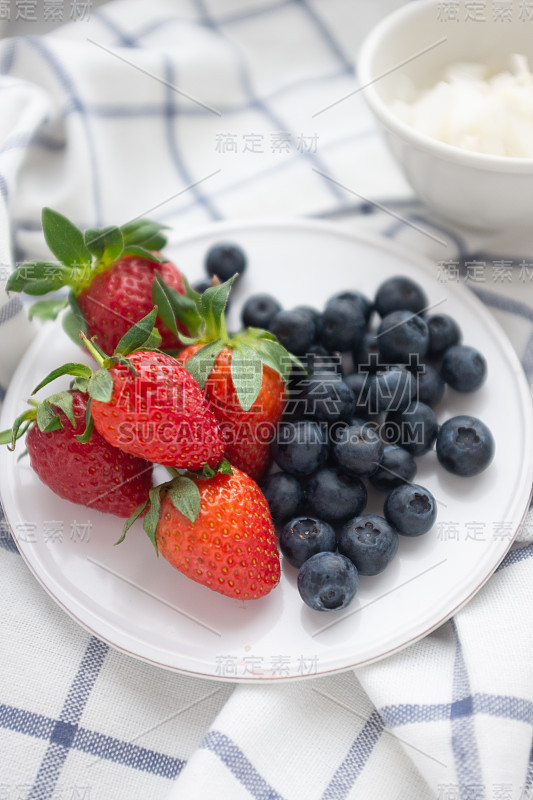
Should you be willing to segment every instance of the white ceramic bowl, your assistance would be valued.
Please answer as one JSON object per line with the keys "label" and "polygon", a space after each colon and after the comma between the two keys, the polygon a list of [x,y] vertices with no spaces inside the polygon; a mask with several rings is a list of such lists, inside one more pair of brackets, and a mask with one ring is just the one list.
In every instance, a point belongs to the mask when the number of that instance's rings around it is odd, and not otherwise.
{"label": "white ceramic bowl", "polygon": [[494,74],[507,68],[509,55],[525,54],[533,68],[533,20],[522,19],[519,2],[515,0],[508,19],[495,19],[491,3],[484,4],[484,21],[468,20],[468,8],[474,6],[461,0],[457,8],[457,20],[444,20],[442,16],[448,4],[435,0],[414,0],[388,16],[372,30],[365,40],[358,60],[359,76],[365,99],[382,127],[389,147],[419,198],[441,217],[467,227],[494,230],[517,229],[531,226],[533,218],[533,159],[489,155],[473,152],[441,142],[419,132],[400,119],[391,108],[391,102],[403,96],[406,76],[420,91],[434,86],[449,63],[468,61],[487,63]]}

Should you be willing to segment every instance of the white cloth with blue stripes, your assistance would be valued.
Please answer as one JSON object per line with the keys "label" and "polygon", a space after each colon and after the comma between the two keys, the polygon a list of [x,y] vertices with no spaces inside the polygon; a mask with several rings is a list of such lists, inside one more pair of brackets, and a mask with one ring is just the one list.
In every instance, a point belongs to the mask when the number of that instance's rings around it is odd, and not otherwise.
{"label": "white cloth with blue stripes", "polygon": [[[121,0],[90,10],[87,3],[63,3],[73,22],[47,36],[34,36],[30,18],[25,36],[0,40],[0,286],[16,261],[47,256],[39,216],[44,205],[59,209],[83,227],[122,222],[139,215],[152,216],[181,232],[211,220],[267,215],[337,217],[342,226],[397,237],[405,245],[443,259],[438,243],[416,231],[420,223],[437,233],[457,259],[527,259],[532,242],[495,234],[481,238],[443,228],[418,204],[390,158],[356,87],[353,63],[360,42],[373,23],[400,0],[371,4],[334,0]],[[0,711],[0,799],[122,800],[147,797],[186,800],[352,800],[359,798],[426,800],[525,800],[533,795],[533,518],[527,517],[517,545],[483,589],[448,624],[398,654],[354,672],[283,685],[232,685],[166,672],[122,655],[80,628],[53,603],[26,568],[0,516],[0,584],[2,592]],[[529,381],[533,376],[533,285],[512,281],[488,287],[481,293],[515,344]],[[19,299],[0,291],[0,402],[20,356],[34,334]],[[10,11],[19,14],[33,4],[15,2]]]}

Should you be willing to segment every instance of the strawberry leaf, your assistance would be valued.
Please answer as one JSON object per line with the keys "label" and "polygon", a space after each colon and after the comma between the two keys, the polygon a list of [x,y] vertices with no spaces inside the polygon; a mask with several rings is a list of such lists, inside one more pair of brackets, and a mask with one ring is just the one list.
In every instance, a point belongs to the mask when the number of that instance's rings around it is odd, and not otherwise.
{"label": "strawberry leaf", "polygon": [[187,477],[183,476],[178,476],[171,481],[168,490],[169,496],[175,508],[192,523],[197,519],[200,509],[200,495],[199,490],[194,481]]}
{"label": "strawberry leaf", "polygon": [[84,237],[85,244],[90,253],[97,257],[103,264],[108,265],[112,263],[120,257],[123,252],[124,246],[123,236],[121,230],[116,226],[109,226],[99,229],[89,229],[85,232]]}
{"label": "strawberry leaf", "polygon": [[201,389],[203,389],[212,370],[217,357],[225,346],[223,339],[218,339],[204,346],[186,361],[185,367],[197,382]]}
{"label": "strawberry leaf", "polygon": [[44,236],[48,246],[57,259],[64,264],[72,268],[78,269],[82,266],[89,266],[91,262],[91,254],[84,241],[84,237],[81,231],[63,215],[49,208],[44,207],[42,213],[42,224]]}
{"label": "strawberry leaf", "polygon": [[84,432],[80,435],[76,435],[75,437],[80,443],[84,444],[89,441],[93,431],[94,423],[91,414],[91,408],[92,398],[89,398],[86,408],[86,426]]}
{"label": "strawberry leaf", "polygon": [[225,335],[226,331],[225,329],[224,312],[229,294],[234,281],[238,275],[235,275],[227,281],[221,284],[209,287],[200,297],[199,304],[199,309],[204,321],[205,329],[202,333],[202,336],[209,339]]}
{"label": "strawberry leaf", "polygon": [[161,504],[160,495],[161,486],[156,486],[151,489],[149,493],[149,498],[150,506],[144,518],[143,527],[154,547],[158,554],[158,549],[156,537],[156,531],[160,515],[160,508]]}
{"label": "strawberry leaf", "polygon": [[59,289],[70,283],[72,277],[71,272],[68,268],[56,262],[35,261],[25,263],[16,268],[10,275],[6,283],[6,291],[24,292],[33,296],[40,296]]}
{"label": "strawberry leaf", "polygon": [[123,253],[125,255],[132,255],[136,256],[158,263],[164,263],[168,260],[165,257],[151,251],[141,246],[137,245],[130,245],[125,247]]}
{"label": "strawberry leaf", "polygon": [[113,380],[108,370],[103,367],[92,374],[88,382],[87,389],[88,393],[93,399],[108,403],[111,399],[113,391]]}
{"label": "strawberry leaf", "polygon": [[71,375],[75,377],[80,377],[89,379],[92,375],[92,370],[87,365],[70,362],[50,372],[37,386],[33,391],[32,395],[36,394],[43,387],[57,378],[66,375]]}
{"label": "strawberry leaf", "polygon": [[[178,335],[176,320],[183,322],[193,336],[199,331],[201,324],[201,317],[198,311],[196,302],[192,298],[182,295],[172,288],[166,285],[159,273],[156,273],[156,278],[154,281],[152,289],[152,298],[154,303],[158,306],[160,318],[171,331]],[[180,336],[183,340],[186,337]]]}
{"label": "strawberry leaf", "polygon": [[237,396],[240,405],[243,411],[249,411],[259,394],[261,388],[263,375],[263,367],[262,362],[256,350],[251,346],[240,341],[239,344],[233,349],[231,363],[231,377]]}
{"label": "strawberry leaf", "polygon": [[[126,246],[133,245],[142,245],[151,249],[159,250],[166,245],[166,237],[160,232],[169,227],[147,219],[141,218],[127,223],[121,227],[124,240]],[[157,240],[159,246],[153,246],[152,242]]]}
{"label": "strawberry leaf", "polygon": [[75,389],[83,393],[87,393],[88,382],[88,378],[77,377],[71,381],[70,386],[71,389]]}
{"label": "strawberry leaf", "polygon": [[80,333],[87,335],[88,332],[86,323],[80,308],[73,292],[71,291],[68,297],[69,308],[63,316],[62,321],[62,327],[72,341],[80,346]]}
{"label": "strawberry leaf", "polygon": [[44,300],[33,303],[28,312],[29,319],[37,318],[44,321],[55,320],[61,311],[68,306],[68,299],[55,299],[53,300]]}
{"label": "strawberry leaf", "polygon": [[231,465],[228,460],[224,457],[218,466],[217,472],[228,475],[234,475]]}
{"label": "strawberry leaf", "polygon": [[141,515],[145,510],[149,504],[149,498],[145,502],[139,505],[126,521],[124,524],[121,536],[115,543],[115,546],[123,542],[128,531],[134,523]]}
{"label": "strawberry leaf", "polygon": [[11,429],[6,431],[0,432],[0,444],[7,444],[10,451],[15,449],[17,439],[23,436],[24,434],[36,418],[36,408],[32,408],[26,410],[16,418]]}
{"label": "strawberry leaf", "polygon": [[153,334],[155,322],[158,314],[158,308],[154,307],[149,313],[130,328],[119,342],[113,354],[126,356],[136,350],[141,348],[146,349],[145,344]]}
{"label": "strawberry leaf", "polygon": [[73,410],[73,396],[71,392],[65,391],[49,396],[45,402],[59,408],[64,412],[72,426],[76,428],[76,421]]}
{"label": "strawberry leaf", "polygon": [[42,433],[48,433],[62,428],[61,422],[57,414],[45,400],[44,402],[38,405],[37,412],[37,418],[36,418],[39,429]]}

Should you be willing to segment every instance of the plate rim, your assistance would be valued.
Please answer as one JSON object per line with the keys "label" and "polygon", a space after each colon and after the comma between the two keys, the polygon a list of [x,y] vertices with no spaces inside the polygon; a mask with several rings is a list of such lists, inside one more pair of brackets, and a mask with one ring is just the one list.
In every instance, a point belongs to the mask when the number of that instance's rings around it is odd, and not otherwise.
{"label": "plate rim", "polygon": [[[520,491],[511,504],[511,510],[518,520],[512,535],[486,574],[466,596],[436,621],[405,641],[377,655],[356,660],[349,664],[331,666],[312,674],[229,676],[179,667],[133,651],[97,631],[63,602],[41,578],[27,552],[23,542],[19,542],[13,529],[7,511],[11,504],[6,492],[8,480],[0,480],[0,495],[9,527],[20,554],[39,584],[67,615],[84,629],[117,650],[146,663],[174,672],[204,679],[243,684],[272,683],[306,680],[338,673],[374,663],[400,651],[431,633],[451,618],[470,601],[492,576],[509,551],[528,512],[533,492],[533,458],[523,471]],[[196,227],[185,234],[170,235],[166,250],[173,259],[172,251],[184,244],[193,244],[198,240],[229,234],[256,229],[260,231],[318,232],[343,238],[356,244],[367,245],[378,251],[384,251],[419,268],[430,278],[431,255],[408,248],[396,241],[365,231],[351,231],[332,222],[307,218],[270,217],[223,220]],[[520,402],[525,412],[526,427],[524,433],[526,440],[533,430],[533,409],[530,390],[518,356],[502,326],[478,298],[461,283],[456,283],[453,288],[475,311],[478,318],[496,330],[498,341],[510,360],[516,381]],[[24,369],[25,362],[31,360],[34,352],[41,348],[44,329],[39,331],[21,359],[8,387],[3,406],[0,426],[4,423],[7,407],[11,402],[16,375]],[[3,453],[2,460],[8,457]]]}

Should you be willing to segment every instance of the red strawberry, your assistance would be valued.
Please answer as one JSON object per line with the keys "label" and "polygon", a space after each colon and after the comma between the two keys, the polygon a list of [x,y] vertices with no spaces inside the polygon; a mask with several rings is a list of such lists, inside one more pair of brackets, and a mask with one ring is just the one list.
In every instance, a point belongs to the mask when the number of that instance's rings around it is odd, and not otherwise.
{"label": "red strawberry", "polygon": [[170,487],[162,490],[160,512],[154,537],[156,546],[163,557],[182,573],[213,590],[230,597],[244,600],[265,596],[278,584],[280,577],[280,561],[276,543],[276,537],[267,502],[257,484],[246,474],[232,467],[233,475],[220,473],[209,479],[191,478],[199,492],[199,510],[195,521],[191,522],[174,504]]}
{"label": "red strawberry", "polygon": [[[152,295],[152,287],[158,271],[165,283],[180,294],[184,294],[184,283],[180,272],[172,262],[159,263],[142,257],[126,255],[114,262],[107,270],[96,275],[88,287],[77,296],[77,301],[86,323],[89,338],[96,337],[97,344],[106,352],[113,352],[118,343],[130,327],[151,311],[153,306]],[[156,323],[162,337],[161,349],[166,350],[178,349],[182,346],[176,336],[158,319]],[[181,326],[182,332],[186,332],[185,326]]]}
{"label": "red strawberry", "polygon": [[[237,395],[231,372],[232,349],[225,347],[217,356],[213,363],[203,390],[211,408],[220,425],[226,443],[225,456],[229,462],[245,472],[258,482],[263,478],[271,463],[270,443],[283,413],[286,402],[284,384],[280,374],[267,365],[262,364],[262,377],[260,389],[256,399],[248,409],[243,409]],[[202,345],[196,344],[185,348],[177,357],[180,362],[184,364],[197,352],[201,349]]]}
{"label": "red strawberry", "polygon": [[[47,300],[34,303],[29,314],[46,319],[53,318],[66,307],[71,306],[63,320],[65,328],[78,345],[80,329],[95,339],[104,352],[112,353],[131,325],[147,315],[154,305],[152,297],[157,271],[161,274],[172,300],[185,292],[184,280],[176,266],[157,253],[167,243],[159,224],[141,218],[121,227],[114,226],[82,232],[64,216],[46,207],[42,213],[43,234],[57,262],[29,262],[21,265],[11,274],[6,285],[7,291],[23,291],[27,294],[41,296],[65,286],[71,289],[68,300]],[[181,347],[177,332],[187,333],[187,325],[181,324],[171,330],[158,318],[163,348],[173,350]]]}
{"label": "red strawberry", "polygon": [[[23,415],[30,424],[26,437],[26,446],[32,467],[40,480],[59,496],[72,502],[121,517],[129,517],[137,507],[146,500],[152,485],[152,463],[125,453],[113,447],[94,430],[86,443],[80,443],[76,437],[84,431],[88,396],[76,390],[55,395],[38,409],[34,408]],[[43,416],[49,430],[45,432],[39,428]],[[5,435],[2,441],[8,441]]]}
{"label": "red strawberry", "polygon": [[112,445],[130,453],[164,465],[195,470],[207,465],[213,467],[223,459],[224,445],[215,417],[208,406],[200,388],[190,373],[171,356],[151,351],[136,351],[127,358],[137,375],[122,363],[116,363],[108,369],[112,382],[112,392],[109,401],[92,400],[91,413],[96,429]]}

